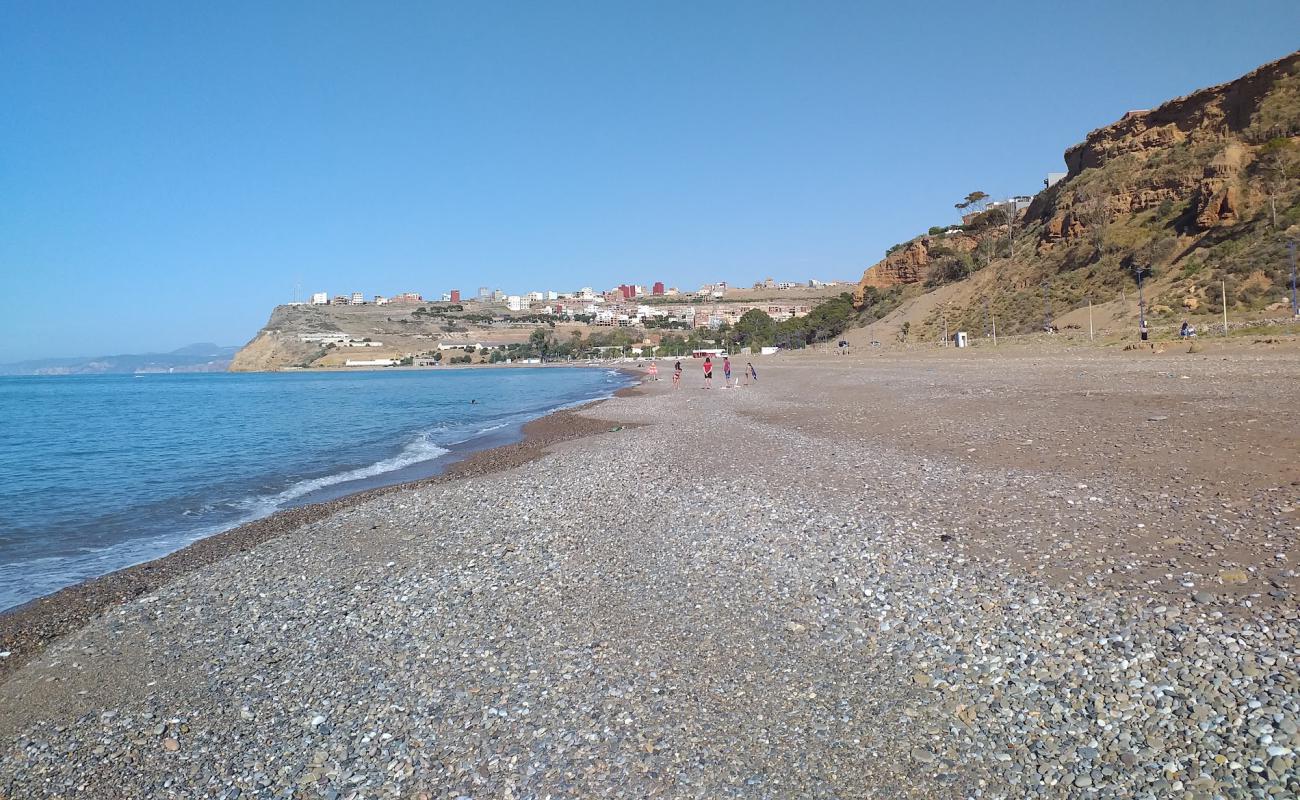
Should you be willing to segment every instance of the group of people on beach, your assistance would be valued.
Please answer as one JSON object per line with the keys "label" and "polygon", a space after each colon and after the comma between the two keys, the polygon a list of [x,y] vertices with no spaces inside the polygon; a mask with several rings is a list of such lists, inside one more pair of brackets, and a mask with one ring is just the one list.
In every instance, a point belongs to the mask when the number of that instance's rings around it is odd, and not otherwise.
{"label": "group of people on beach", "polygon": [[[741,378],[736,378],[733,383],[732,367],[729,357],[724,355],[722,365],[724,376],[724,388],[739,388],[741,384]],[[711,356],[706,356],[703,363],[704,383],[704,389],[713,389],[713,377],[714,363]],[[756,383],[758,379],[757,371],[751,362],[747,362],[743,374],[744,385],[749,385],[751,381]],[[673,389],[680,388],[683,371],[682,361],[675,361],[673,372]],[[652,380],[658,380],[658,368],[657,363],[652,361],[649,365],[647,371]]]}

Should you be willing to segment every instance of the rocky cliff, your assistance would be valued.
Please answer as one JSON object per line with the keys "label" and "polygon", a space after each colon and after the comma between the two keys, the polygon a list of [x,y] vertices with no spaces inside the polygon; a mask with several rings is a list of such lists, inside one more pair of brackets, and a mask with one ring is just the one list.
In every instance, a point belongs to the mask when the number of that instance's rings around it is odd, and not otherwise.
{"label": "rocky cliff", "polygon": [[974,233],[958,232],[946,235],[920,237],[904,244],[887,254],[883,260],[866,271],[860,284],[860,289],[870,287],[881,289],[924,281],[932,264],[953,252],[968,253],[976,248],[979,239]]}
{"label": "rocky cliff", "polygon": [[[1076,305],[1101,291],[1123,291],[1136,267],[1158,279],[1171,296],[1192,298],[1183,306],[1214,310],[1202,300],[1209,280],[1239,278],[1233,303],[1254,307],[1275,301],[1281,274],[1265,265],[1273,263],[1300,221],[1300,57],[1299,51],[1230,82],[1197,91],[1149,110],[1130,111],[1064,152],[1068,177],[1037,195],[1011,228],[967,225],[959,235],[918,237],[895,249],[865,271],[857,294],[902,285],[943,282],[945,273],[981,282],[974,303],[1002,305],[1004,313],[1027,324],[1042,325],[1042,306],[1013,296],[1035,291],[1046,281],[1059,296],[1048,304]],[[1012,244],[1001,257],[984,260],[972,256],[980,240],[1005,236]],[[962,261],[955,270],[935,270],[936,244],[943,259]],[[997,279],[977,274],[991,263]]]}
{"label": "rocky cliff", "polygon": [[275,308],[265,326],[232,359],[230,371],[273,371],[296,368],[330,368],[346,366],[348,361],[401,360],[439,353],[438,344],[457,346],[476,344],[494,345],[526,340],[535,325],[497,320],[481,309],[469,310],[458,304],[423,301],[417,304],[359,305],[283,305]]}

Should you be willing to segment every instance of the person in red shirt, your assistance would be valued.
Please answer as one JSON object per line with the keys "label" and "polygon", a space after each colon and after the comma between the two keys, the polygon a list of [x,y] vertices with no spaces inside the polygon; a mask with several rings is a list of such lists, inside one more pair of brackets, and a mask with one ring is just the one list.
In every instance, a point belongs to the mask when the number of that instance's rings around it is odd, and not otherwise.
{"label": "person in red shirt", "polygon": [[713,365],[710,357],[706,355],[703,365],[705,384],[705,389],[712,389],[712,377]]}

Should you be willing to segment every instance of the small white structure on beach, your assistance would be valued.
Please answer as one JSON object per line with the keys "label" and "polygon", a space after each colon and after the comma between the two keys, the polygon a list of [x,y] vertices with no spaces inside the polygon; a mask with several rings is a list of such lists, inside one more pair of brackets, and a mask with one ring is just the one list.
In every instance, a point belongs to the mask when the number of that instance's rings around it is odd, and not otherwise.
{"label": "small white structure on beach", "polygon": [[968,332],[964,331],[958,331],[953,336],[953,341],[956,347],[964,348],[969,346],[969,339]]}
{"label": "small white structure on beach", "polygon": [[395,366],[401,363],[396,359],[387,359],[381,358],[379,359],[347,359],[344,365],[348,367],[384,367]]}

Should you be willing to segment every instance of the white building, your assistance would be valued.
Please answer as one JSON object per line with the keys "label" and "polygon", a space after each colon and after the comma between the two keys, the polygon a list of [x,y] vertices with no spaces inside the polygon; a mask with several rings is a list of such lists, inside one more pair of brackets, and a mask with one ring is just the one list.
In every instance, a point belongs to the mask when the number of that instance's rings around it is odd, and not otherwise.
{"label": "white building", "polygon": [[594,300],[595,294],[592,287],[582,287],[578,294],[579,299],[586,300]]}
{"label": "white building", "polygon": [[317,292],[312,294],[310,303],[313,305],[329,305],[329,296],[327,292]]}
{"label": "white building", "polygon": [[545,299],[548,301],[555,301],[559,299],[559,293],[552,290],[548,290],[545,294]]}
{"label": "white building", "polygon": [[384,359],[349,359],[345,360],[345,366],[352,367],[386,367],[399,365],[400,361],[396,359]]}
{"label": "white building", "polygon": [[389,299],[381,295],[374,295],[373,301],[375,305],[386,305],[390,302]]}
{"label": "white building", "polygon": [[352,305],[359,305],[366,304],[363,292],[354,292],[351,294],[350,303]]}
{"label": "white building", "polygon": [[539,291],[532,291],[527,296],[530,301],[542,301],[544,298],[544,294]]}
{"label": "white building", "polygon": [[442,302],[451,302],[451,296],[450,292],[443,292],[441,295]]}
{"label": "white building", "polygon": [[529,306],[528,300],[518,295],[511,295],[506,298],[507,308],[511,311],[520,311],[527,310]]}

